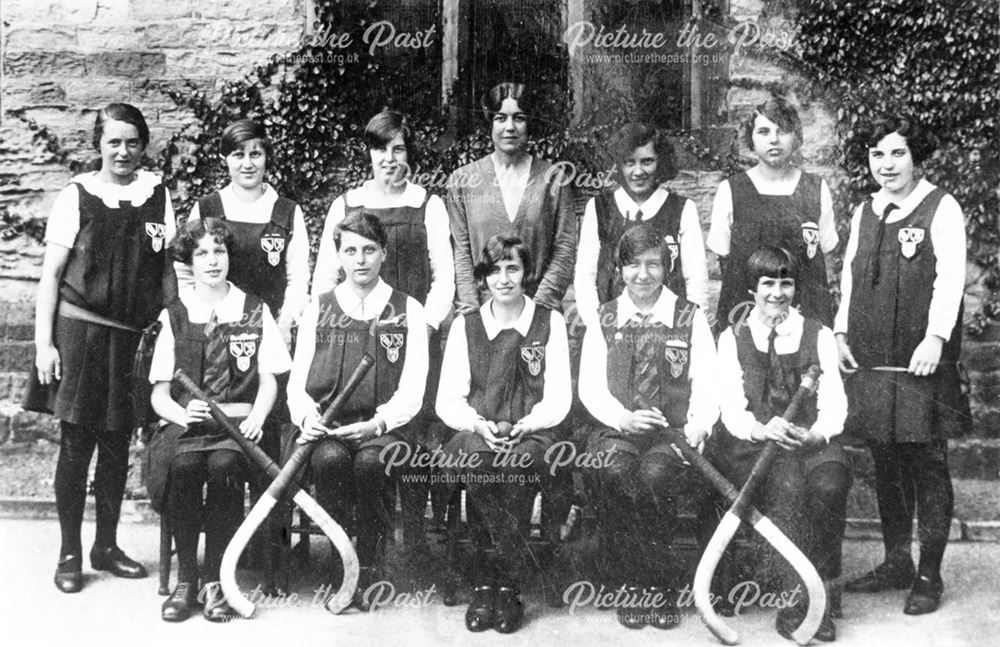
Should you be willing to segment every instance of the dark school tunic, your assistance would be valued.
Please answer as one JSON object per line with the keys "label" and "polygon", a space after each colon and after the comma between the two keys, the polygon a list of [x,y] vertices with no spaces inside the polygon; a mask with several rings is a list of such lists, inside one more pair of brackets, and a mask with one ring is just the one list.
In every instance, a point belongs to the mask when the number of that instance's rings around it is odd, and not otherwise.
{"label": "dark school tunic", "polygon": [[616,272],[618,243],[625,231],[635,226],[650,227],[667,246],[663,284],[680,297],[686,297],[686,288],[680,254],[680,225],[686,198],[670,192],[658,211],[652,217],[636,222],[626,220],[619,211],[614,199],[614,192],[605,192],[595,197],[595,208],[600,246],[597,267],[597,295],[600,303],[610,302],[623,292],[624,286],[620,273]]}
{"label": "dark school tunic", "polygon": [[[254,223],[226,220],[227,225],[236,239],[235,249],[231,250],[230,270],[228,278],[235,286],[246,292],[260,296],[276,318],[284,302],[287,285],[287,253],[293,234],[293,221],[297,204],[288,198],[278,197],[272,209],[271,219],[265,223]],[[200,216],[226,219],[222,199],[217,191],[199,200],[198,207]]]}
{"label": "dark school tunic", "polygon": [[[185,305],[178,299],[167,308],[171,331],[174,337],[174,366],[183,370],[218,403],[251,403],[255,401],[259,385],[258,356],[263,334],[262,299],[247,292],[244,302],[243,315],[240,321],[219,323],[209,336],[204,323],[191,323]],[[165,424],[151,439],[149,447],[149,472],[147,488],[155,510],[161,510],[164,503],[171,461],[177,454],[194,451],[213,451],[221,449],[240,451],[239,445],[220,429],[213,420],[187,427],[175,424]],[[228,351],[224,357],[223,377],[213,389],[206,378],[218,368],[211,363],[220,361],[218,357],[210,357],[210,343],[221,343]],[[171,383],[171,398],[184,408],[193,398],[177,384]]]}
{"label": "dark school tunic", "polygon": [[[526,336],[513,328],[502,329],[491,341],[488,336],[479,310],[465,315],[465,331],[469,357],[470,381],[468,404],[484,419],[496,422],[508,422],[513,424],[528,414],[543,397],[546,363],[545,350],[550,334],[551,311],[537,304]],[[469,453],[491,451],[479,434],[458,432],[451,440],[445,451],[463,451]],[[518,451],[530,441],[537,442],[543,450],[552,445],[561,431],[556,428],[536,431],[526,435],[513,451]]]}
{"label": "dark school tunic", "polygon": [[[368,321],[353,318],[345,313],[332,289],[318,297],[319,314],[316,326],[315,350],[306,379],[305,390],[323,413],[339,393],[366,353],[376,362],[349,399],[336,422],[344,425],[372,419],[378,406],[390,400],[398,389],[406,359],[407,347],[407,295],[394,288],[386,306],[376,319]],[[408,434],[405,426],[359,443],[350,443],[355,449],[371,446],[383,446]],[[291,444],[298,435],[298,429],[291,425],[285,428],[282,442],[283,456],[288,456],[292,448]]]}
{"label": "dark school tunic", "polygon": [[[858,229],[858,248],[852,263],[852,291],[848,314],[849,344],[860,367],[887,366],[907,368],[914,350],[925,337],[936,272],[936,256],[930,230],[938,205],[946,193],[936,187],[906,218],[886,224],[880,253],[874,257],[879,221],[869,202],[864,205]],[[963,424],[961,390],[957,363],[961,347],[963,310],[960,306],[949,340],[943,345],[940,363],[934,375],[922,377],[896,372],[860,371],[850,378],[848,392],[852,414],[857,423],[857,432],[875,442],[929,442],[943,439],[960,432]],[[880,268],[879,280],[874,286],[872,274],[876,261]]]}
{"label": "dark school tunic", "polygon": [[[794,353],[777,355],[786,379],[779,399],[769,401],[766,397],[766,380],[769,368],[768,352],[757,350],[749,327],[741,326],[735,336],[738,359],[743,372],[744,395],[747,399],[748,409],[759,423],[765,424],[773,417],[782,416],[810,366],[820,364],[817,347],[819,333],[823,326],[817,319],[805,318],[798,350]],[[712,435],[712,455],[727,476],[740,484],[744,481],[765,444],[747,441],[725,432]],[[834,438],[813,452],[794,452],[794,457],[805,461],[806,473],[825,462],[833,461],[846,464],[846,455],[838,440]],[[796,416],[789,422],[809,430],[817,420],[817,397],[815,392],[808,396],[799,408]]]}
{"label": "dark school tunic", "polygon": [[387,235],[387,257],[381,268],[380,277],[387,283],[403,293],[411,296],[424,306],[431,287],[432,276],[428,253],[428,240],[425,222],[426,207],[431,195],[428,191],[419,207],[403,206],[379,209],[362,206],[347,206],[345,200],[345,217],[357,213],[366,213],[374,216],[382,223]]}
{"label": "dark school tunic", "polygon": [[[166,189],[159,183],[149,198],[139,207],[123,200],[117,208],[108,207],[100,197],[92,195],[78,182],[80,226],[59,286],[59,298],[96,314],[139,329],[151,324],[165,305],[164,271],[172,271],[166,258],[165,223]],[[23,406],[27,410],[51,413],[62,420],[93,429],[112,430],[130,430],[133,425],[133,404],[131,394],[131,372],[139,334],[55,315],[53,334],[54,343],[60,354],[62,377],[55,385],[43,386],[38,382],[37,371],[32,368]]]}
{"label": "dark school tunic", "polygon": [[[762,194],[758,192],[749,176],[744,172],[729,178],[732,196],[732,227],[730,252],[724,268],[717,315],[717,329],[721,330],[732,323],[729,318],[733,310],[748,299],[745,279],[746,263],[752,253],[763,245],[783,247],[799,260],[799,276],[796,283],[796,305],[804,317],[817,319],[827,326],[832,326],[832,302],[827,281],[825,259],[819,241],[820,194],[821,178],[803,172],[792,194],[787,196]],[[743,313],[749,312],[749,305]]]}

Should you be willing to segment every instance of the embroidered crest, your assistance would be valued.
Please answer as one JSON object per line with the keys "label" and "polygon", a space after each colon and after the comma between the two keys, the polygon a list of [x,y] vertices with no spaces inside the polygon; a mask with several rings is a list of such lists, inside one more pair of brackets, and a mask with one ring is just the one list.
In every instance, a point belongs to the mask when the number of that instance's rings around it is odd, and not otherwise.
{"label": "embroidered crest", "polygon": [[165,236],[165,224],[147,222],[145,225],[145,232],[151,239],[151,245],[154,252],[160,252],[163,247]]}
{"label": "embroidered crest", "polygon": [[399,351],[402,347],[404,343],[404,335],[401,333],[380,333],[379,340],[382,347],[386,349],[387,355],[387,359],[392,363],[396,363],[399,358]]}
{"label": "embroidered crest", "polygon": [[910,259],[916,254],[918,246],[924,241],[925,235],[925,229],[916,227],[904,227],[898,231],[898,239],[901,253],[906,259]]}
{"label": "embroidered crest", "polygon": [[679,255],[679,244],[672,235],[668,234],[664,236],[664,241],[670,253],[670,263],[669,272],[673,272],[675,267],[675,263]]}
{"label": "embroidered crest", "polygon": [[682,375],[685,366],[688,362],[689,356],[689,351],[685,348],[677,348],[668,346],[665,350],[665,358],[670,364],[671,376],[676,379]]}
{"label": "embroidered crest", "polygon": [[529,372],[533,376],[538,376],[541,371],[541,363],[545,355],[545,348],[542,346],[531,346],[527,347],[521,347],[521,358],[527,363]]}
{"label": "embroidered crest", "polygon": [[237,367],[241,372],[245,372],[250,368],[251,358],[256,354],[258,338],[257,334],[244,334],[229,337],[229,352],[237,361]]}
{"label": "embroidered crest", "polygon": [[811,259],[815,257],[819,242],[819,232],[817,223],[809,222],[802,223],[801,228],[803,240],[806,245],[808,258]]}
{"label": "embroidered crest", "polygon": [[280,256],[285,246],[285,238],[277,236],[262,236],[260,240],[261,247],[267,254],[268,263],[272,266],[277,266],[280,261]]}

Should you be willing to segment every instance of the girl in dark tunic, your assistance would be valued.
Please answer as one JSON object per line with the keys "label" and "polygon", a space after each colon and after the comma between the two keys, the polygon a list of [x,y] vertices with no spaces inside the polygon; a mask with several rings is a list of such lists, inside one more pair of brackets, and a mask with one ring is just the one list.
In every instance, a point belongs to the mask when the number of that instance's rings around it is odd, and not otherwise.
{"label": "girl in dark tunic", "polygon": [[832,302],[828,286],[825,256],[833,251],[838,244],[830,191],[823,179],[800,170],[792,164],[792,156],[802,145],[802,126],[796,110],[784,99],[775,97],[759,105],[744,125],[742,142],[757,156],[758,164],[747,171],[733,176],[720,185],[714,201],[707,244],[719,256],[722,263],[722,283],[714,328],[718,333],[746,316],[753,304],[745,298],[743,272],[750,254],[763,245],[776,245],[793,252],[800,266],[796,305],[804,316],[815,318],[828,327],[832,322]]}
{"label": "girl in dark tunic", "polygon": [[36,358],[24,404],[26,410],[52,413],[61,420],[60,452],[54,480],[62,540],[55,584],[62,592],[77,592],[83,587],[81,527],[85,504],[88,467],[96,446],[99,450],[94,482],[97,528],[90,561],[96,570],[107,570],[120,577],[145,578],[145,567],[126,556],[117,545],[116,531],[128,468],[128,449],[134,421],[130,385],[133,358],[141,330],[152,322],[177,290],[164,247],[175,228],[169,195],[157,176],[137,169],[149,140],[149,130],[140,111],[129,104],[111,103],[98,114],[92,139],[102,161],[98,171],[77,176],[57,197],[47,225],[45,255],[36,306]]}
{"label": "girl in dark tunic", "polygon": [[[917,168],[933,150],[926,135],[911,120],[896,118],[877,122],[868,138],[870,171],[881,188],[854,213],[842,274],[842,300],[835,326],[842,369],[851,375],[848,391],[852,418],[872,449],[886,561],[844,587],[851,592],[870,592],[911,587],[903,613],[915,615],[936,611],[943,589],[940,570],[953,512],[953,494],[947,460],[947,438],[961,433],[963,423],[958,361],[961,344],[966,245],[963,213],[953,197],[917,175]],[[914,510],[919,510],[920,560],[915,572],[910,551]]]}
{"label": "girl in dark tunic", "polygon": [[492,627],[505,634],[518,630],[523,615],[517,578],[531,568],[524,552],[537,484],[549,481],[544,454],[560,436],[559,426],[567,414],[571,400],[567,336],[563,316],[537,304],[524,294],[534,272],[529,248],[517,238],[494,236],[488,240],[476,269],[476,280],[493,295],[481,307],[455,320],[449,333],[442,374],[449,377],[440,384],[435,408],[442,421],[457,432],[443,449],[448,457],[468,457],[456,470],[466,485],[469,499],[480,513],[499,551],[493,574],[479,567],[472,574],[475,591],[466,615],[466,624],[470,631],[482,631]]}
{"label": "girl in dark tunic", "polygon": [[[154,384],[151,399],[154,410],[165,421],[150,442],[149,494],[155,509],[166,515],[177,546],[178,585],[162,607],[162,619],[174,622],[188,619],[197,600],[199,575],[203,583],[203,616],[210,621],[225,621],[235,616],[220,592],[219,571],[222,555],[243,517],[243,486],[249,471],[238,445],[211,420],[207,403],[192,398],[171,382],[175,368],[181,368],[237,421],[245,437],[260,443],[265,420],[274,404],[277,387],[275,374],[290,370],[291,361],[277,327],[262,299],[244,292],[227,281],[233,237],[223,220],[198,218],[189,221],[170,248],[176,260],[187,265],[195,284],[160,314],[161,330],[154,351],[148,379]],[[199,572],[197,558],[199,532],[203,527],[206,535],[204,568]]]}

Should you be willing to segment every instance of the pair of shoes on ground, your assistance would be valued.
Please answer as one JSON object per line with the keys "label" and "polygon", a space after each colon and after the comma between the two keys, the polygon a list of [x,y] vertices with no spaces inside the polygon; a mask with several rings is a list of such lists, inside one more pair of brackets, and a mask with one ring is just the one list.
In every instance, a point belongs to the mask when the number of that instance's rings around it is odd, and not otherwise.
{"label": "pair of shoes on ground", "polygon": [[631,629],[639,629],[646,626],[650,626],[664,630],[670,629],[680,624],[681,619],[680,612],[676,604],[676,596],[670,588],[656,586],[642,587],[626,585],[622,589],[625,594],[625,599],[617,608],[617,617],[620,624]]}
{"label": "pair of shoes on ground", "polygon": [[200,591],[196,582],[179,582],[172,593],[162,605],[161,618],[168,622],[180,622],[188,619],[201,605],[203,618],[211,622],[226,622],[239,617],[228,603],[219,582],[209,582]]}
{"label": "pair of shoes on ground", "polygon": [[468,630],[474,632],[481,632],[492,628],[501,633],[513,633],[519,629],[523,620],[523,605],[520,599],[520,591],[516,584],[511,583],[503,585],[482,584],[475,587],[473,591],[472,599],[466,613],[465,622]]}
{"label": "pair of shoes on ground", "polygon": [[[117,546],[113,546],[105,548],[94,546],[90,554],[91,566],[98,571],[107,571],[118,577],[132,579],[139,579],[147,577],[148,573],[142,565],[129,557]],[[59,590],[65,593],[72,593],[79,592],[83,587],[82,564],[82,557],[78,555],[65,555],[60,558],[54,577],[54,583]]]}
{"label": "pair of shoes on ground", "polygon": [[921,615],[932,613],[938,609],[943,591],[943,583],[939,574],[928,574],[916,573],[912,563],[908,561],[898,563],[884,562],[860,577],[847,583],[844,588],[849,592],[868,593],[911,588],[905,602],[903,612],[908,615]]}

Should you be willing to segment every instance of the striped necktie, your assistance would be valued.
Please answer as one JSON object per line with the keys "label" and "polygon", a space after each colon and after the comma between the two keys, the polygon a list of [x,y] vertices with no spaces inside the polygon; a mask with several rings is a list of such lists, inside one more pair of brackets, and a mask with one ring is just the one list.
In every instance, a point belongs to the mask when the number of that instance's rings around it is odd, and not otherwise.
{"label": "striped necktie", "polygon": [[638,339],[633,360],[636,393],[650,406],[658,406],[659,400],[660,381],[658,376],[657,337],[657,328],[652,321],[652,315],[648,314],[632,318],[637,331]]}
{"label": "striped necktie", "polygon": [[885,231],[886,223],[892,211],[899,209],[898,205],[892,203],[888,203],[879,222],[876,238],[876,242],[872,260],[873,262],[871,276],[871,286],[874,287],[879,284],[880,276],[880,253]]}
{"label": "striped necktie", "polygon": [[230,383],[228,349],[224,331],[219,324],[216,312],[213,310],[204,330],[207,339],[204,354],[203,388],[212,397],[221,397],[228,388]]}

